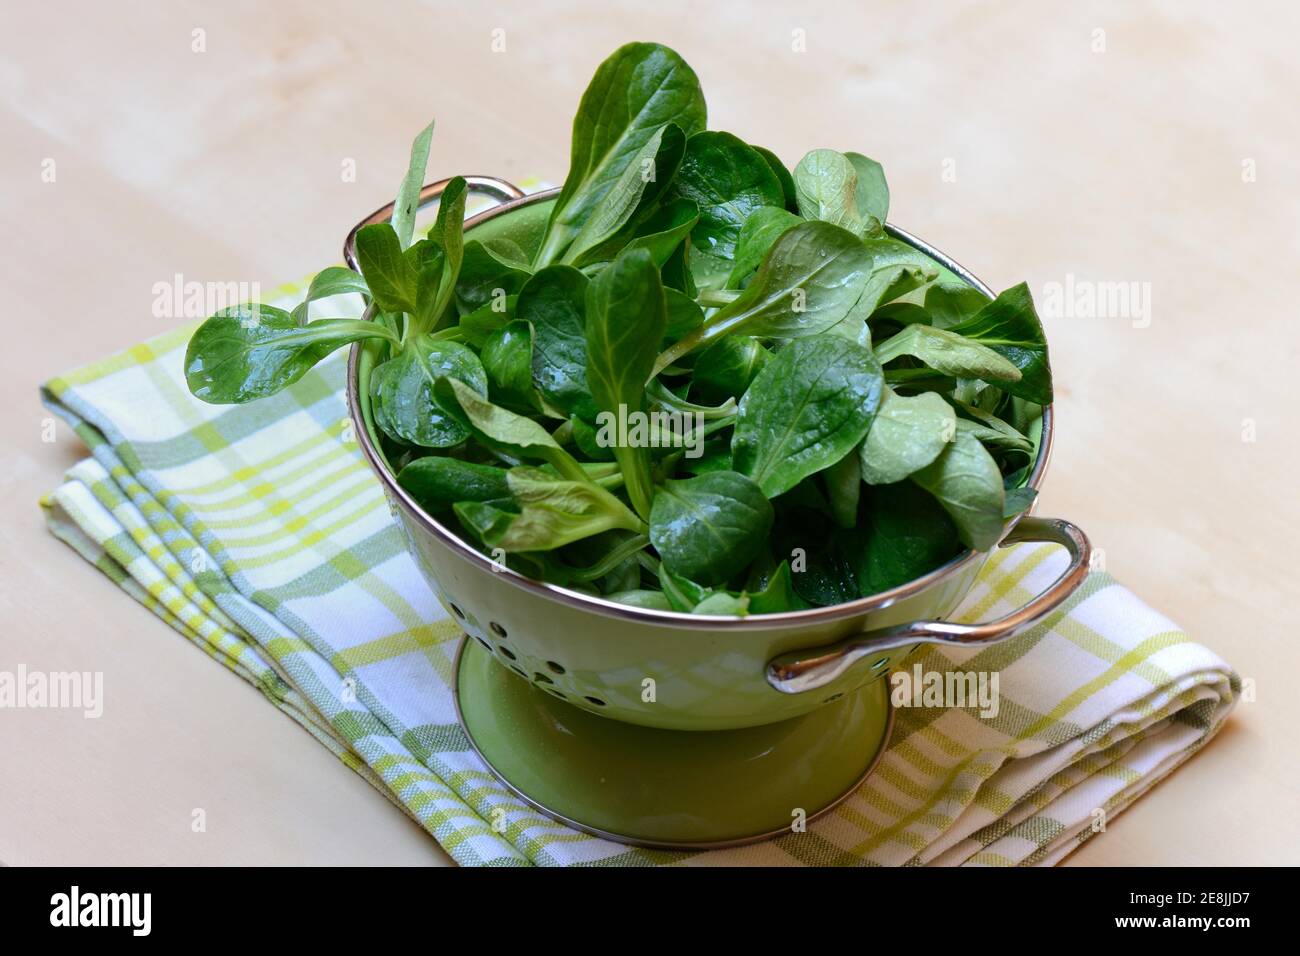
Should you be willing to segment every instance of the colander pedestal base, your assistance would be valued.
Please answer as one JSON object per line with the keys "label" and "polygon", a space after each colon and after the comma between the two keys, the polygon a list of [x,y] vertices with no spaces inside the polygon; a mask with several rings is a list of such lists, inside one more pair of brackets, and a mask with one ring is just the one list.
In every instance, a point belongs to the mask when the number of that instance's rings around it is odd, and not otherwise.
{"label": "colander pedestal base", "polygon": [[803,824],[849,795],[870,771],[887,743],[892,721],[886,680],[878,680],[803,717],[764,726],[724,731],[679,731],[643,727],[596,716],[553,697],[498,664],[478,642],[464,638],[457,660],[457,704],[461,722],[475,750],[511,790],[548,816],[579,829],[625,843],[664,848],[706,848],[742,844],[788,833],[795,840]]}

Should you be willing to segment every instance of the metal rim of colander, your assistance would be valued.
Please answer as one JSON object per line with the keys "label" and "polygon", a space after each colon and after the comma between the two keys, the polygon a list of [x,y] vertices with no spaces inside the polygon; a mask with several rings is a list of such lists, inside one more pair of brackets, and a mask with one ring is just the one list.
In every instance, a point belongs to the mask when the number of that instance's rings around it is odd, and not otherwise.
{"label": "metal rim of colander", "polygon": [[[371,441],[361,410],[357,382],[361,346],[359,342],[351,347],[346,374],[346,394],[353,432],[370,467],[377,474],[388,495],[417,525],[470,563],[512,586],[563,604],[615,619],[668,627],[687,626],[695,630],[763,630],[838,622],[888,607],[926,589],[987,554],[968,549],[935,570],[893,589],[838,605],[745,617],[695,614],[634,607],[536,580],[493,561],[424,511],[398,483]],[[929,244],[889,222],[884,226],[889,235],[913,247],[992,298],[993,291],[969,270]],[[1037,491],[1050,459],[1053,437],[1053,407],[1043,405],[1038,455],[1025,485]],[[466,220],[465,230],[521,207],[554,197],[560,190],[550,189],[503,202]],[[1009,532],[1021,516],[1007,522],[1003,533]]]}

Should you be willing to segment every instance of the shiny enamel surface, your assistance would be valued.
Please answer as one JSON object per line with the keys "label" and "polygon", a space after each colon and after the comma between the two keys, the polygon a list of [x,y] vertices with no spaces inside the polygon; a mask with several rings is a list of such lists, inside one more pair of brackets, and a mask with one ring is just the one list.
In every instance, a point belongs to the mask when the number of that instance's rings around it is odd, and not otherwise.
{"label": "shiny enamel surface", "polygon": [[892,719],[886,680],[879,680],[807,716],[758,727],[708,733],[685,733],[609,721],[570,706],[493,663],[492,656],[473,640],[466,640],[458,660],[457,703],[461,721],[475,749],[517,795],[556,819],[595,834],[648,847],[711,848],[750,842],[782,834],[835,806],[871,771],[887,743]]}

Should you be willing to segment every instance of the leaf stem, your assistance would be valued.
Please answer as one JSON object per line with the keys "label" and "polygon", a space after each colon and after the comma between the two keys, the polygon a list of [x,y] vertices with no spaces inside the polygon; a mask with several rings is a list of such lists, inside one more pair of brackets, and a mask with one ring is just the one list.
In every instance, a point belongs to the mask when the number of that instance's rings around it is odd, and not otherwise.
{"label": "leaf stem", "polygon": [[647,384],[646,392],[649,398],[663,409],[680,413],[697,414],[705,420],[709,420],[727,417],[735,414],[737,405],[734,398],[730,397],[719,406],[707,406],[694,403],[679,397],[655,378]]}
{"label": "leaf stem", "polygon": [[707,290],[703,291],[697,296],[696,301],[700,306],[711,307],[723,306],[732,302],[740,296],[740,290]]}
{"label": "leaf stem", "polygon": [[552,449],[546,449],[550,453],[545,455],[546,460],[555,468],[560,475],[570,480],[590,483],[591,479],[580,463],[565,450],[557,446]]}
{"label": "leaf stem", "polygon": [[650,378],[651,382],[666,369],[697,347],[704,340],[703,333],[708,327],[707,320],[704,325],[698,327],[660,353],[654,364]]}
{"label": "leaf stem", "polygon": [[571,570],[571,580],[586,582],[595,580],[609,573],[626,560],[642,551],[650,542],[647,536],[640,534],[634,534],[609,551],[601,560],[588,567]]}
{"label": "leaf stem", "polygon": [[544,240],[533,261],[533,269],[534,273],[552,263],[563,250],[572,237],[566,233],[564,229],[554,222],[550,222]]}

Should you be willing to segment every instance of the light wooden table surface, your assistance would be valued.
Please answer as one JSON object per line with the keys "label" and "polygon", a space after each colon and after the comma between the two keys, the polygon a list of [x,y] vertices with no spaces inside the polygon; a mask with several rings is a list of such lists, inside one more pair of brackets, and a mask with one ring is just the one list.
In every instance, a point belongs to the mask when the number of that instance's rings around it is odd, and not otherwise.
{"label": "light wooden table surface", "polygon": [[[570,117],[596,63],[626,39],[658,39],[679,49],[702,75],[712,125],[770,146],[790,164],[815,145],[862,150],[885,163],[894,197],[891,219],[941,246],[998,289],[1025,279],[1040,298],[1048,283],[1136,282],[1150,293],[1150,316],[1048,318],[1060,429],[1041,512],[1072,517],[1091,533],[1111,572],[1234,664],[1257,688],[1216,741],[1072,858],[1072,864],[1300,862],[1300,705],[1292,687],[1300,654],[1295,628],[1300,433],[1295,424],[1300,333],[1292,289],[1300,253],[1294,4],[1183,3],[1144,10],[1086,3],[874,4],[805,4],[591,3],[157,3],[146,13],[115,3],[25,4],[8,11],[0,48],[3,330],[0,495],[0,668],[103,670],[108,703],[99,721],[60,711],[0,711],[0,862],[23,863],[422,863],[446,861],[431,839],[241,681],[209,661],[46,533],[35,502],[84,451],[60,423],[56,443],[43,444],[38,382],[164,330],[150,310],[156,281],[259,281],[265,289],[336,260],[347,227],[393,194],[413,132],[437,116],[431,172],[564,178]],[[191,833],[192,809],[206,810],[207,832]]]}

